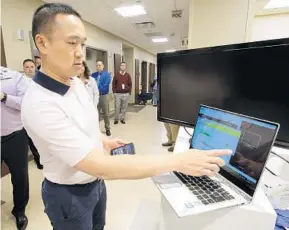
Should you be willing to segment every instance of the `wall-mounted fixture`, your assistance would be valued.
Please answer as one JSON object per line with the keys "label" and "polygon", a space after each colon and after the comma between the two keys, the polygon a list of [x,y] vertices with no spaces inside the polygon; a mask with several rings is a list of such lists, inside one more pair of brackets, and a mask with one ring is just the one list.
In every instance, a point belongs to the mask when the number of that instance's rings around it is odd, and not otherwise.
{"label": "wall-mounted fixture", "polygon": [[182,37],[181,40],[181,47],[183,48],[187,48],[188,44],[188,37]]}
{"label": "wall-mounted fixture", "polygon": [[182,14],[183,10],[173,10],[172,13],[172,18],[182,18]]}
{"label": "wall-mounted fixture", "polygon": [[23,30],[17,30],[17,40],[22,41],[26,40],[25,39],[25,31]]}

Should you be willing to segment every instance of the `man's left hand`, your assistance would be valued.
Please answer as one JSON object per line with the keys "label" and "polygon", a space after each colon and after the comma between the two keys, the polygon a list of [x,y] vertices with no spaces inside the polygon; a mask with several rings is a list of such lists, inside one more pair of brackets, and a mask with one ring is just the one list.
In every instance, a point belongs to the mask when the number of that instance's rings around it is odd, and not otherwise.
{"label": "man's left hand", "polygon": [[110,152],[111,150],[122,146],[128,143],[118,138],[113,138],[115,139],[107,139],[103,141],[104,149],[105,147],[106,151]]}

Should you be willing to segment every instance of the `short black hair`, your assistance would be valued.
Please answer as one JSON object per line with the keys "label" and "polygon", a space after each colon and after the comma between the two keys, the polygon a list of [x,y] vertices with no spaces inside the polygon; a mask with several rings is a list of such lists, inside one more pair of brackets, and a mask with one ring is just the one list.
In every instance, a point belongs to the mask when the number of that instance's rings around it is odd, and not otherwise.
{"label": "short black hair", "polygon": [[79,13],[70,6],[66,4],[58,3],[46,3],[48,4],[44,4],[38,8],[35,12],[33,16],[32,25],[32,34],[34,42],[35,42],[35,38],[37,34],[42,33],[50,34],[49,33],[53,25],[55,18],[58,14],[73,15],[81,19],[81,17]]}
{"label": "short black hair", "polygon": [[34,59],[42,59],[38,56],[34,56]]}
{"label": "short black hair", "polygon": [[25,59],[23,62],[23,67],[26,62],[32,62],[35,66],[35,62],[31,59]]}
{"label": "short black hair", "polygon": [[122,61],[121,64],[128,64],[124,61]]}

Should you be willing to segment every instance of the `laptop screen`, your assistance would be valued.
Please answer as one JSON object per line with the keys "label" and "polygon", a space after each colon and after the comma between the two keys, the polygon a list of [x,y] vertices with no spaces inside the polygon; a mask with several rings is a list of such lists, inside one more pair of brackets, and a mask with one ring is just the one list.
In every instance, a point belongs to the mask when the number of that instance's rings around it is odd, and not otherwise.
{"label": "laptop screen", "polygon": [[226,163],[226,165],[220,170],[220,174],[232,182],[251,196],[253,195],[263,170],[270,151],[280,125],[273,123],[256,119],[204,106],[201,106],[198,115],[191,144],[192,148],[205,150],[216,149],[230,149],[234,152],[232,155],[223,157]]}

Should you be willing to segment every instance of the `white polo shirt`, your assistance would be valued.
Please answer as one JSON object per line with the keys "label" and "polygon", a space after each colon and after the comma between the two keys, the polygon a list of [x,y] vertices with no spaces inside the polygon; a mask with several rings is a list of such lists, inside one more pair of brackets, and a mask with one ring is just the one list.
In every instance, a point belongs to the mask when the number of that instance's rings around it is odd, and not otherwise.
{"label": "white polo shirt", "polygon": [[52,182],[60,184],[84,184],[96,180],[96,178],[78,170],[73,167],[82,160],[95,148],[103,152],[103,148],[99,126],[98,113],[81,80],[76,77],[71,79],[71,86],[65,85],[49,77],[42,72],[38,71],[24,97],[22,105],[22,119],[24,127],[34,143],[39,152],[41,161],[44,166],[43,172],[46,179]]}

